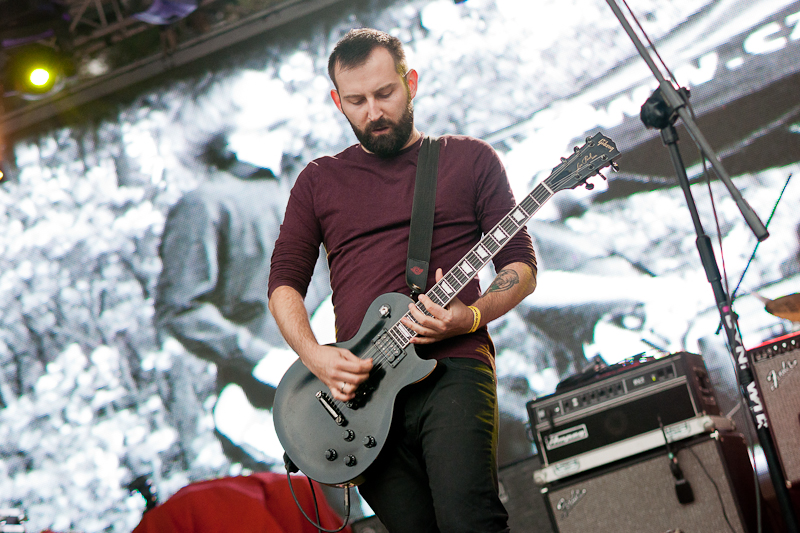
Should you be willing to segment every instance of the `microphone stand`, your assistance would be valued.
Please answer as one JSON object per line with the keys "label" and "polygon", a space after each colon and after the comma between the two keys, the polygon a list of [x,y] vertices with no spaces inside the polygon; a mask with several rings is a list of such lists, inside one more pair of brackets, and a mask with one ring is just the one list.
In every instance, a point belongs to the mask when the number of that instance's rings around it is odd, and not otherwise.
{"label": "microphone stand", "polygon": [[688,177],[677,145],[678,137],[674,124],[677,119],[681,118],[688,132],[700,150],[710,162],[717,175],[726,186],[747,223],[759,242],[770,236],[761,221],[733,184],[718,157],[703,136],[686,106],[689,93],[684,87],[677,90],[665,79],[614,0],[606,0],[610,7],[659,83],[659,87],[642,107],[641,117],[646,126],[660,129],[663,142],[667,147],[692,218],[697,236],[696,244],[706,276],[712,288],[733,359],[736,364],[740,391],[748,406],[756,427],[757,438],[762,447],[776,495],[788,533],[800,533],[800,527],[793,509],[785,478],[769,427],[769,423],[739,331],[737,318],[732,309],[732,304],[721,283],[721,277],[710,239],[703,229],[691,191]]}

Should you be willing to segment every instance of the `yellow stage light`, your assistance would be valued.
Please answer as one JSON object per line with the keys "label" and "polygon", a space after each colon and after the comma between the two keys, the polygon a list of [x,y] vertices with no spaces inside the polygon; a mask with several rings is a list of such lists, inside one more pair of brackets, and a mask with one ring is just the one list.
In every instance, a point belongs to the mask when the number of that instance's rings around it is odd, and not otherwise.
{"label": "yellow stage light", "polygon": [[57,92],[63,86],[66,68],[69,62],[68,58],[53,48],[39,43],[34,43],[7,51],[8,60],[4,71],[5,84],[23,98],[28,99],[38,99]]}
{"label": "yellow stage light", "polygon": [[51,77],[50,73],[46,69],[42,68],[35,68],[30,74],[29,79],[32,84],[38,87],[42,87],[46,85],[49,81]]}

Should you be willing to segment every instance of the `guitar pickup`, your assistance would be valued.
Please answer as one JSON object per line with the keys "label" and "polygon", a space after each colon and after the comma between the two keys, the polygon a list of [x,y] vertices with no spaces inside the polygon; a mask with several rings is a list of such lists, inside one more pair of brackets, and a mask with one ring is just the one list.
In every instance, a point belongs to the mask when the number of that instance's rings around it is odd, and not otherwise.
{"label": "guitar pickup", "polygon": [[376,338],[373,342],[374,345],[392,366],[396,366],[405,354],[404,350],[399,347],[388,333],[384,332],[385,333]]}
{"label": "guitar pickup", "polygon": [[335,405],[333,399],[327,394],[322,391],[318,391],[315,395],[318,400],[325,410],[338,426],[347,426],[347,420]]}

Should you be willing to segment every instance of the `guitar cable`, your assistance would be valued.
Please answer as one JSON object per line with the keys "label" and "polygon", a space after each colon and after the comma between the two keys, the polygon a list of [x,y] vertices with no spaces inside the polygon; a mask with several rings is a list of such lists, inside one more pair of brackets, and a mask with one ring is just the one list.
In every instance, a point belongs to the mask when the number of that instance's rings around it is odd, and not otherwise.
{"label": "guitar cable", "polygon": [[344,502],[345,516],[343,524],[337,529],[327,529],[322,526],[319,513],[319,508],[315,490],[311,479],[307,477],[313,498],[316,517],[316,522],[306,514],[299,501],[294,491],[291,479],[291,474],[299,471],[298,467],[293,463],[286,453],[284,453],[284,462],[287,474],[287,481],[293,498],[298,508],[306,520],[316,528],[321,533],[337,533],[341,531],[348,525],[350,516],[350,490],[349,486],[344,488]]}

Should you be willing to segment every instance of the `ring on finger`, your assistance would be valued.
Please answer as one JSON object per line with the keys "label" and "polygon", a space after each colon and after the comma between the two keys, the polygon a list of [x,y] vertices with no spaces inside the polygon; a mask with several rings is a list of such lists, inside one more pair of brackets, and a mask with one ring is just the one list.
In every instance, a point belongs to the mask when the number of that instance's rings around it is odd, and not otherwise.
{"label": "ring on finger", "polygon": [[341,386],[340,389],[341,392],[344,393],[344,389],[346,385],[346,382],[343,381]]}

